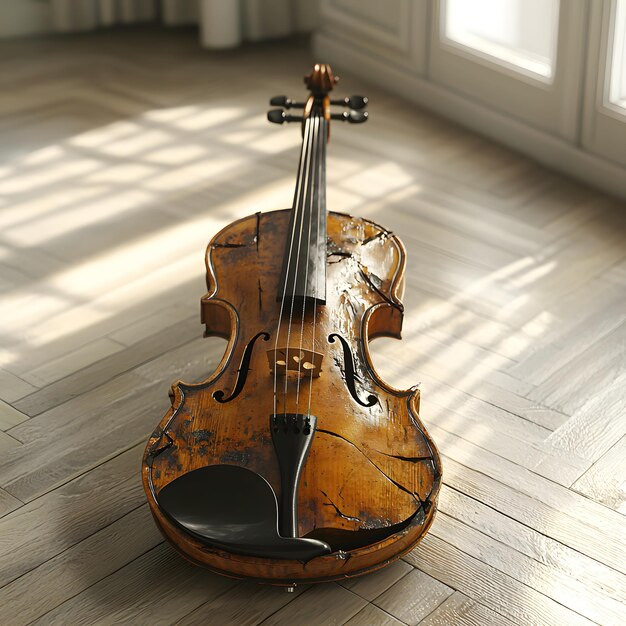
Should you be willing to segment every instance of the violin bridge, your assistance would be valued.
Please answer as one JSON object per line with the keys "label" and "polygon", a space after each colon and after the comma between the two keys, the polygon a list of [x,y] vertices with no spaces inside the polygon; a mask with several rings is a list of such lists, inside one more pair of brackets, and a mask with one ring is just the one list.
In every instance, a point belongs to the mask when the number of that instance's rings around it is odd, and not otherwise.
{"label": "violin bridge", "polygon": [[294,372],[302,377],[320,377],[323,354],[302,348],[280,348],[276,350],[268,350],[267,355],[270,371],[273,375],[275,367],[277,374],[284,375],[288,372]]}

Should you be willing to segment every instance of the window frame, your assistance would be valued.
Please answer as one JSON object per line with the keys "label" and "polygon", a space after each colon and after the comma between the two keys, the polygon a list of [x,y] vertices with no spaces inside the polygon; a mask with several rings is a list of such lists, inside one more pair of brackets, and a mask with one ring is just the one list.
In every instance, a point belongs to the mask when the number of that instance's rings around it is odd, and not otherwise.
{"label": "window frame", "polygon": [[433,4],[431,30],[429,76],[432,81],[472,99],[485,106],[520,120],[548,133],[559,136],[573,142],[578,142],[580,131],[581,97],[585,59],[584,47],[579,42],[584,41],[587,12],[587,2],[567,2],[561,0],[557,25],[557,41],[552,76],[549,80],[486,55],[452,42],[445,36],[445,0],[436,0]]}
{"label": "window frame", "polygon": [[587,67],[587,82],[585,92],[585,103],[582,124],[582,146],[588,151],[622,165],[626,165],[626,109],[610,101],[610,79],[612,70],[614,33],[618,0],[606,0],[602,2],[592,3],[590,16]]}

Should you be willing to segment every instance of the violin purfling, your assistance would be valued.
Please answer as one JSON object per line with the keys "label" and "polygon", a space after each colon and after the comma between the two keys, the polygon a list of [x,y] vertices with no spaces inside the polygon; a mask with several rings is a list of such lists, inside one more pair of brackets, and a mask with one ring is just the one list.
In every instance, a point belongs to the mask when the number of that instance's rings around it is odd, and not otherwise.
{"label": "violin purfling", "polygon": [[357,123],[367,121],[367,98],[358,95],[333,101],[329,95],[337,80],[328,65],[317,64],[305,79],[310,95],[300,103],[281,95],[271,99],[270,122],[299,122],[302,140],[292,208],[257,214],[233,222],[213,237],[206,250],[207,294],[201,299],[201,314],[207,335],[227,339],[227,348],[215,372],[200,384],[175,383],[171,389],[172,406],[148,440],[142,464],[143,483],[155,522],[168,541],[188,560],[224,575],[280,585],[328,581],[364,574],[386,565],[413,548],[432,524],[443,471],[437,448],[419,418],[419,389],[395,390],[380,378],[372,364],[368,342],[382,336],[401,338],[405,248],[394,234],[370,220],[326,210],[326,149],[332,120]]}

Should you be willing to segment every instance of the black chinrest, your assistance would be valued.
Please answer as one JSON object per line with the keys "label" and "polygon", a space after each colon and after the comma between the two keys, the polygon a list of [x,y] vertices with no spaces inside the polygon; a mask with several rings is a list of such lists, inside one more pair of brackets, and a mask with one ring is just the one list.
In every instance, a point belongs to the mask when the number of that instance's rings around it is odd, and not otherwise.
{"label": "black chinrest", "polygon": [[157,497],[157,502],[164,513],[181,528],[208,545],[234,553],[258,557],[307,561],[315,557],[330,553],[331,549],[327,543],[314,539],[281,537],[278,532],[278,505],[276,496],[270,484],[260,475],[243,467],[218,464],[197,469],[180,476],[160,490]]}

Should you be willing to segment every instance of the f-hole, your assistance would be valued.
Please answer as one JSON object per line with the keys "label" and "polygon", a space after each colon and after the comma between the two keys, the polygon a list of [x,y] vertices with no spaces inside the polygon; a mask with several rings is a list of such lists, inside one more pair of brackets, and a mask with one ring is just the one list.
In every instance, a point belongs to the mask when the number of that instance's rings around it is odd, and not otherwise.
{"label": "f-hole", "polygon": [[357,403],[364,407],[370,407],[378,402],[378,397],[372,394],[368,395],[366,401],[363,401],[358,397],[355,383],[356,377],[353,356],[349,345],[345,339],[340,335],[336,333],[329,334],[328,340],[331,344],[335,342],[335,338],[339,339],[342,345],[344,354],[344,363],[345,381],[349,391],[352,396]]}
{"label": "f-hole", "polygon": [[270,336],[267,332],[260,332],[251,339],[246,346],[238,372],[237,380],[234,388],[232,392],[228,397],[224,397],[225,394],[223,390],[218,390],[213,393],[213,398],[220,403],[226,403],[235,399],[241,392],[245,385],[248,373],[250,369],[250,362],[255,342],[260,338],[263,338],[264,342],[268,340]]}

